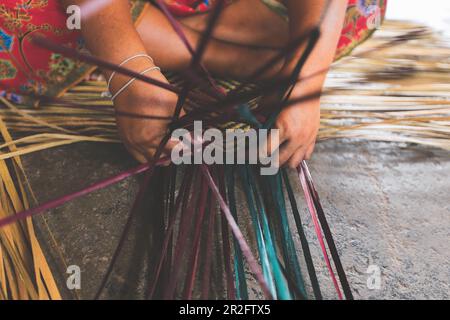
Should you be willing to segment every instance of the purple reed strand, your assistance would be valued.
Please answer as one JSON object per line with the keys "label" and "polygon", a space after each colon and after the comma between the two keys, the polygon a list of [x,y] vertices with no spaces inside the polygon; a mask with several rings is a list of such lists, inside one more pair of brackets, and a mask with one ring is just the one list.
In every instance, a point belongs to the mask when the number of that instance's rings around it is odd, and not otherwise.
{"label": "purple reed strand", "polygon": [[140,206],[145,194],[146,189],[150,181],[153,176],[155,166],[162,154],[164,147],[170,139],[170,135],[166,135],[163,139],[158,147],[154,156],[149,162],[149,169],[141,185],[137,195],[134,201],[131,209],[115,250],[113,254],[106,272],[94,297],[94,301],[95,300],[99,299],[105,287],[109,277],[113,270],[115,264],[127,237],[135,215]]}
{"label": "purple reed strand", "polygon": [[[173,267],[169,281],[164,291],[163,298],[166,300],[174,298],[175,291],[178,283],[178,279],[181,271],[182,259],[185,253],[188,242],[188,238],[194,228],[193,221],[195,221],[195,215],[200,197],[199,193],[194,191],[190,195],[186,204],[182,207],[180,224],[178,232],[174,254]],[[198,181],[202,176],[198,174],[194,174],[194,181],[193,185],[195,186]]]}
{"label": "purple reed strand", "polygon": [[259,283],[265,295],[269,299],[273,299],[269,289],[262,273],[262,271],[251,251],[251,250],[237,224],[228,206],[222,196],[209,171],[208,167],[205,165],[201,165],[201,170],[207,181],[210,187],[210,189],[213,193],[219,204],[223,213],[227,220],[231,230],[238,243],[243,254],[246,259],[250,269]]}
{"label": "purple reed strand", "polygon": [[[207,76],[210,86],[206,86],[204,79],[200,78],[196,73],[191,71],[190,69],[184,70],[178,72],[187,82],[191,82],[194,87],[198,85],[202,88],[205,89],[205,93],[208,93],[211,97],[220,98],[222,94],[218,88],[214,83],[214,81],[204,66],[200,64],[200,67]],[[159,6],[161,10],[168,20],[172,27],[191,55],[194,56],[195,52],[184,33],[180,24],[172,15],[163,1],[156,0],[157,5]],[[211,90],[210,87],[211,86],[216,90]]]}
{"label": "purple reed strand", "polygon": [[[186,115],[185,117],[192,117],[196,114],[202,118],[206,113],[213,111],[218,111],[223,112],[228,111],[232,108],[234,108],[236,104],[244,103],[253,98],[260,96],[262,92],[266,92],[271,90],[276,91],[278,86],[282,86],[284,82],[286,82],[285,86],[289,85],[291,80],[274,80],[263,85],[253,90],[248,91],[244,93],[239,93],[237,88],[229,93],[227,98],[223,99],[217,104],[213,106],[206,105],[201,108],[205,110],[194,111]],[[258,76],[258,72],[264,72],[264,68],[269,68],[279,60],[285,56],[291,51],[298,47],[297,42],[302,43],[308,36],[310,37],[318,28],[314,28],[311,32],[304,36],[302,36],[285,49],[278,55],[267,63],[259,70],[257,70],[255,76]],[[207,32],[209,29],[210,31],[206,33],[202,39],[209,39],[210,35],[207,34],[212,32],[215,22],[219,15],[221,8],[219,7],[216,14],[210,18],[210,22],[211,28],[208,24]],[[206,44],[202,46],[202,40],[199,45],[199,49],[203,50],[206,48]],[[223,105],[232,105],[228,108],[223,108]]]}
{"label": "purple reed strand", "polygon": [[[174,121],[178,120],[179,117],[183,106],[191,88],[191,84],[187,83],[186,82],[183,88],[182,87],[181,93],[178,99],[175,111],[173,117]],[[151,289],[149,297],[153,296],[154,291],[158,277],[155,277],[155,281],[152,286]],[[160,262],[158,266],[157,274],[159,275],[160,269],[164,260],[164,253],[161,258]],[[169,284],[169,291],[165,290],[167,291],[164,293],[165,296],[170,293],[171,284],[173,280],[171,277]],[[196,52],[192,58],[191,65],[198,53]],[[167,246],[167,241],[165,240],[163,245]],[[170,238],[169,233],[167,239],[170,240],[171,236]],[[179,253],[176,253],[176,258],[178,254]],[[177,277],[175,276],[175,281]],[[170,133],[167,135],[170,136]],[[165,248],[164,250],[163,254],[165,251]]]}
{"label": "purple reed strand", "polygon": [[[232,271],[232,257],[230,243],[229,231],[227,222],[226,218],[222,215],[221,219],[222,237],[223,251],[224,267],[227,281],[227,299],[232,300],[236,300],[235,285],[234,279]],[[225,178],[224,171],[222,166],[217,166],[218,183],[219,189],[224,199],[227,199],[225,183],[226,179]]]}
{"label": "purple reed strand", "polygon": [[305,173],[300,165],[297,169],[301,185],[304,193],[308,208],[310,214],[314,225],[314,228],[326,265],[336,291],[340,301],[343,297],[330,261],[326,247],[323,238],[319,222],[317,216],[316,208],[313,202],[309,187],[306,181]]}
{"label": "purple reed strand", "polygon": [[200,299],[204,300],[208,299],[209,294],[209,290],[211,286],[211,265],[213,254],[214,230],[215,222],[216,210],[214,199],[208,189],[208,196],[209,200],[207,225],[206,242],[204,252],[204,257],[202,261],[203,267],[201,281],[201,294]]}
{"label": "purple reed strand", "polygon": [[[193,86],[193,84],[187,82],[181,92],[175,111],[173,119],[175,121],[179,119],[180,114],[187,97]],[[198,50],[193,53],[191,63],[191,68],[189,69],[194,69],[198,65],[200,65],[200,61],[198,58],[202,54],[201,50]],[[160,1],[157,1],[162,8],[164,8],[168,19],[175,27],[179,25],[174,21],[176,21],[170,13],[165,6],[165,4]],[[181,29],[175,29],[179,36],[179,37],[183,39],[184,35],[183,31]],[[192,70],[188,70],[191,74],[196,75]],[[200,42],[207,42],[207,37]],[[189,44],[188,42],[185,43]]]}
{"label": "purple reed strand", "polygon": [[[217,103],[207,107],[204,107],[202,111],[198,109],[191,112],[182,117],[171,125],[175,128],[178,126],[183,126],[186,122],[189,123],[194,120],[199,119],[212,112],[220,114],[227,112],[230,114],[222,116],[222,120],[232,119],[233,115],[229,113],[234,112],[238,105],[252,100],[256,98],[261,97],[263,93],[268,94],[275,92],[284,83],[289,83],[289,80],[285,79],[278,81],[267,82],[254,89],[243,92],[237,92],[233,95],[231,91],[227,97],[227,98]],[[317,92],[307,96],[303,96],[287,101],[284,107],[287,107],[297,103],[304,102],[310,99],[314,99],[321,96],[321,92],[317,90]],[[329,71],[329,67],[318,71],[308,76],[297,79],[295,83],[303,81],[307,81],[313,78]],[[264,105],[265,108],[279,107],[279,103],[275,104]],[[251,111],[256,112],[259,110],[260,106]]]}
{"label": "purple reed strand", "polygon": [[302,54],[295,67],[289,79],[289,84],[284,87],[280,87],[283,89],[279,93],[280,104],[278,108],[275,108],[266,121],[264,125],[265,127],[270,128],[273,126],[278,116],[282,110],[286,108],[286,104],[289,100],[296,84],[298,80],[300,74],[309,57],[314,49],[320,37],[321,33],[319,28],[315,28],[308,41],[307,46],[305,50]]}
{"label": "purple reed strand", "polygon": [[[0,228],[4,227],[10,224],[42,213],[47,210],[53,209],[71,201],[93,192],[104,188],[121,181],[127,178],[149,170],[150,168],[149,164],[143,164],[131,169],[127,170],[117,175],[93,184],[81,190],[77,191],[47,202],[34,208],[22,211],[12,216],[9,216],[0,220]],[[169,159],[162,159],[157,162],[159,166]]]}
{"label": "purple reed strand", "polygon": [[[219,20],[221,14],[225,6],[225,0],[219,0],[209,18],[208,23],[206,29],[203,33],[196,50],[193,56],[191,64],[191,68],[195,70],[198,66],[204,72],[208,80],[211,85],[216,91],[220,98],[222,98],[226,95],[224,90],[218,86],[215,81],[212,77],[209,72],[203,65],[201,61],[205,53],[207,47],[212,38],[212,34]],[[201,89],[205,89],[202,86]]]}
{"label": "purple reed strand", "polygon": [[321,31],[319,27],[315,27],[312,31],[308,40],[307,45],[304,51],[300,57],[294,69],[294,70],[290,76],[290,83],[287,87],[282,90],[285,91],[291,88],[288,92],[284,99],[284,104],[288,100],[291,94],[293,89],[297,82],[301,72],[309,57],[311,55],[319,40],[321,35]]}
{"label": "purple reed strand", "polygon": [[[226,93],[223,89],[218,86],[213,78],[209,72],[204,66],[201,61],[205,53],[207,47],[212,38],[212,34],[219,20],[219,18],[224,8],[224,0],[219,0],[212,13],[209,18],[208,23],[206,29],[202,35],[192,59],[191,68],[194,70],[199,67],[202,70],[209,82],[209,83],[216,92],[219,99],[225,97]],[[205,90],[204,85],[199,89]]]}
{"label": "purple reed strand", "polygon": [[[287,91],[287,93],[284,97],[281,107],[285,105],[289,99],[291,95],[302,70],[304,65],[305,65],[307,60],[316,46],[320,38],[321,34],[321,30],[320,26],[321,26],[326,16],[329,14],[331,5],[331,0],[327,0],[326,6],[325,7],[320,18],[320,20],[317,26],[311,30],[307,45],[296,66],[290,78],[291,79],[290,90],[288,85],[283,91],[283,92]],[[272,117],[281,111],[275,111],[272,116]],[[280,96],[281,100],[283,98]]]}
{"label": "purple reed strand", "polygon": [[[281,58],[283,57],[298,46],[304,38],[304,35],[291,44],[286,48],[285,52],[282,51],[278,56],[274,58],[259,70],[255,72],[255,74],[250,78],[257,78],[258,74],[264,72],[265,69],[269,68]],[[79,105],[72,102],[69,102],[59,98],[37,95],[30,94],[30,96],[34,97],[44,102],[48,102],[57,103],[74,107],[81,107],[86,108],[87,106],[80,104]],[[299,81],[305,81],[324,73],[330,69],[328,67],[327,69],[321,70],[309,76],[297,79]],[[237,88],[229,92],[229,98],[233,96],[242,89],[242,85]],[[270,83],[262,88],[264,90],[274,86],[272,85],[280,82],[277,81],[272,83]],[[216,107],[222,107],[222,105],[213,107],[209,107],[206,109],[210,110],[219,109]],[[260,95],[261,89],[256,89],[257,93],[253,97]],[[243,99],[250,99],[247,94]],[[238,103],[232,100],[228,103]]]}
{"label": "purple reed strand", "polygon": [[[187,126],[191,125],[193,121],[201,119],[201,114],[194,114],[192,112],[180,118],[180,120],[174,121],[170,126],[171,130],[174,130],[178,128]],[[292,99],[282,107],[285,108],[296,103],[304,102],[315,99],[321,96],[321,92],[319,90],[318,92]],[[217,123],[221,123],[221,120],[230,120],[230,115],[224,114],[226,115],[220,115],[212,118],[211,124]],[[233,108],[235,109],[238,107],[235,105],[230,106],[226,107],[227,111]],[[222,114],[221,109],[217,110],[217,114]],[[274,106],[274,107],[279,104],[271,104],[266,107]],[[254,109],[253,111],[254,115],[255,113]],[[241,121],[244,122],[246,121]]]}
{"label": "purple reed strand", "polygon": [[288,79],[279,79],[268,81],[251,90],[246,91],[237,93],[233,95],[230,95],[214,104],[208,107],[209,110],[195,110],[182,117],[179,121],[184,118],[191,118],[195,116],[199,116],[201,117],[205,114],[212,111],[216,113],[222,113],[227,112],[231,110],[240,104],[246,103],[263,95],[264,94],[269,94],[277,91],[281,88],[290,85],[292,82],[290,78]]}
{"label": "purple reed strand", "polygon": [[174,30],[190,53],[192,55],[194,55],[194,50],[186,36],[183,31],[181,26],[177,20],[176,20],[168,9],[165,3],[161,0],[155,0],[156,3],[168,20]]}
{"label": "purple reed strand", "polygon": [[[275,56],[262,66],[253,73],[246,81],[241,84],[235,89],[234,89],[228,93],[228,96],[232,96],[241,91],[243,87],[247,84],[257,80],[262,74],[267,71],[278,62],[282,59],[288,55],[302,44],[311,34],[317,28],[313,28],[308,32],[303,35],[292,41]],[[222,10],[222,8],[219,9]],[[212,28],[211,31],[212,33]]]}
{"label": "purple reed strand", "polygon": [[[98,67],[110,70],[115,71],[122,74],[130,76],[147,83],[157,86],[161,88],[178,94],[180,91],[177,87],[160,81],[141,74],[109,62],[103,60],[93,56],[81,53],[76,50],[59,45],[44,38],[40,36],[36,36],[31,39],[37,45],[43,47],[51,51],[55,51],[69,57],[91,64],[98,66]],[[188,80],[199,81],[192,71]],[[186,73],[190,71],[186,71]]]}
{"label": "purple reed strand", "polygon": [[186,277],[184,290],[183,291],[183,300],[192,300],[192,296],[195,284],[196,274],[198,270],[200,251],[201,244],[199,240],[197,240],[194,245],[194,247],[192,251],[192,254],[188,273]]}
{"label": "purple reed strand", "polygon": [[[286,57],[295,50],[307,39],[311,37],[311,35],[315,33],[319,28],[318,26],[314,27],[314,28],[290,42],[284,49],[280,51],[280,53],[270,60],[263,66],[258,70],[256,70],[254,74],[251,74],[250,81],[254,81],[258,78],[272,66],[280,60],[285,57]],[[328,0],[324,10],[320,19],[320,24],[328,13],[331,5],[331,0]],[[239,91],[243,88],[240,86],[234,91]]]}
{"label": "purple reed strand", "polygon": [[188,273],[186,277],[184,290],[183,291],[183,300],[192,300],[192,296],[194,288],[195,282],[195,276],[198,270],[200,251],[201,244],[199,240],[198,238],[194,245],[193,249]]}
{"label": "purple reed strand", "polygon": [[[152,256],[157,257],[162,254],[161,250],[164,239],[166,227],[174,213],[175,203],[176,199],[175,195],[177,176],[178,171],[176,166],[171,166],[170,188],[169,193],[167,197],[168,205],[167,203],[165,215],[167,222],[163,224],[163,227],[158,234],[159,239],[158,240],[159,245],[155,250]],[[168,283],[170,276],[170,271],[172,268],[172,247],[173,249],[172,241],[173,237],[171,237],[168,246],[169,249],[164,259],[163,272],[161,278],[157,279],[159,284],[164,287],[166,283]],[[148,299],[148,286],[146,291],[145,289],[145,299]],[[157,260],[155,259],[152,270],[153,272],[155,269]],[[184,195],[184,190],[180,188],[179,193]],[[148,280],[152,279],[149,275]]]}
{"label": "purple reed strand", "polygon": [[[268,86],[266,84],[267,90],[272,89],[274,93],[278,88],[285,88],[281,91],[285,91],[298,80],[298,77],[302,68],[311,52],[318,40],[320,36],[320,32],[319,25],[310,31],[307,37],[309,39],[307,47],[301,57],[294,71],[286,84],[282,81],[278,84],[275,82],[270,83]],[[324,17],[328,14],[331,2],[330,0],[327,3],[321,18],[321,21],[323,21]],[[268,62],[267,66],[268,65],[276,63],[276,59]],[[293,50],[297,47],[295,45],[287,49]],[[286,104],[287,99],[290,95],[292,88],[284,102]],[[255,91],[257,92],[262,90],[257,88]],[[234,96],[235,94],[229,94],[230,96]],[[262,91],[267,94],[266,90]],[[241,95],[237,94],[238,98]],[[285,48],[283,51],[287,51]],[[275,116],[276,112],[275,110],[274,114]]]}
{"label": "purple reed strand", "polygon": [[[178,212],[180,211],[180,216],[182,213],[180,210],[181,207],[186,207],[193,184],[193,175],[191,170],[188,175],[185,175],[185,179],[183,183],[184,188],[182,187],[179,194],[177,198],[177,203],[174,210],[170,215],[167,227],[165,230],[165,234],[162,245],[158,263],[153,282],[149,287],[149,299],[153,298],[155,289],[157,284],[161,282],[160,275],[162,271],[163,263],[166,268],[170,268],[163,271],[169,275],[161,284],[166,288],[170,280],[170,276],[174,265],[173,260],[173,252],[174,230]],[[180,217],[182,220],[183,216]]]}
{"label": "purple reed strand", "polygon": [[[160,0],[156,0],[156,2],[162,11],[165,15],[172,27],[183,43],[191,55],[192,56],[198,55],[198,50],[196,53],[186,36],[178,20],[176,20],[168,9],[164,2]],[[221,88],[216,85],[215,80],[211,76],[208,70],[204,66],[199,59],[196,63],[200,68],[206,76],[208,80],[210,85],[215,89],[217,94],[219,94],[219,99],[223,94]],[[211,19],[208,23],[207,29],[212,28],[216,22],[217,18]],[[222,10],[223,5],[222,0],[219,3],[220,7],[215,9],[219,15]],[[205,86],[201,86],[200,89],[206,89]],[[214,11],[212,15],[215,15]]]}
{"label": "purple reed strand", "polygon": [[102,278],[102,279],[98,288],[93,300],[98,300],[100,297],[113,270],[116,261],[122,249],[131,226],[135,213],[140,205],[144,195],[147,187],[150,181],[150,179],[153,175],[148,172],[140,186],[137,196],[134,201],[132,207],[131,211],[128,216],[125,224],[123,228],[117,245],[114,251],[110,261],[107,268],[106,272]]}
{"label": "purple reed strand", "polygon": [[[209,120],[208,124],[212,126],[219,124],[225,123],[231,121],[237,121],[236,117],[238,105],[231,105],[218,109],[215,113],[219,115],[212,115]],[[171,125],[171,131],[181,127],[183,128],[187,128],[192,125],[192,122],[199,119],[203,120],[205,119],[201,117],[206,113],[202,112],[196,112],[194,111],[182,117],[178,121],[174,121]],[[319,98],[322,94],[321,90],[317,92],[307,95],[291,99],[282,106],[282,110],[283,109],[295,104]],[[258,106],[254,109],[252,109],[252,113],[257,117],[263,115],[264,110],[272,110],[276,107],[279,107],[279,103],[273,103],[262,106]],[[244,119],[237,119],[241,123],[246,123],[250,125],[254,125],[253,124]]]}
{"label": "purple reed strand", "polygon": [[203,176],[200,176],[201,184],[200,191],[201,189],[201,196],[198,208],[198,216],[196,222],[193,242],[192,249],[192,254],[189,258],[189,270],[186,276],[185,286],[183,295],[185,299],[190,300],[192,297],[192,292],[194,287],[195,281],[195,275],[197,271],[198,267],[198,261],[201,244],[201,229],[204,217],[206,210],[206,205],[208,198],[208,187],[205,180]]}
{"label": "purple reed strand", "polygon": [[51,41],[46,39],[41,36],[33,36],[31,39],[32,42],[38,46],[54,52],[56,52],[68,57],[94,65],[98,66],[98,67],[112,71],[135,78],[146,83],[157,86],[161,88],[175,93],[179,93],[179,89],[171,85],[133,71],[131,70],[106,61],[88,54],[81,53],[74,49],[59,45]]}
{"label": "purple reed strand", "polygon": [[209,106],[203,110],[194,110],[179,119],[172,124],[173,127],[181,126],[187,123],[191,122],[196,119],[202,119],[206,115],[208,115],[212,112],[220,114],[233,111],[239,104],[246,103],[249,101],[259,97],[263,94],[263,90],[267,88],[267,92],[272,92],[276,90],[279,83],[272,85],[274,86],[266,85],[263,87],[265,88],[259,87],[256,89],[238,94],[232,97],[228,97],[222,100],[211,106]]}
{"label": "purple reed strand", "polygon": [[176,107],[174,113],[172,117],[172,121],[176,121],[178,120],[181,113],[182,109],[187,97],[188,96],[191,89],[191,84],[189,83],[185,83],[184,87],[183,87],[181,92],[177,101]]}
{"label": "purple reed strand", "polygon": [[333,238],[332,233],[327,220],[322,206],[320,200],[318,193],[316,189],[306,161],[302,161],[300,166],[302,171],[305,175],[305,178],[311,193],[314,204],[316,208],[317,214],[328,245],[329,250],[336,268],[337,273],[339,277],[346,299],[353,300],[353,296],[345,271],[343,267]]}
{"label": "purple reed strand", "polygon": [[[212,30],[214,29],[215,24],[218,20],[218,18],[223,7],[223,1],[221,0],[217,7],[214,11],[213,15],[208,23],[207,31],[202,38],[197,49],[193,54],[191,61],[191,69],[193,69],[197,66],[201,64],[201,58],[207,45],[209,38],[210,40]],[[176,121],[178,120],[184,103],[189,93],[192,88],[192,84],[186,82],[185,85],[181,92],[176,108],[173,119]],[[168,11],[167,9],[169,20],[175,21]],[[164,8],[164,5],[160,0],[159,2]],[[182,35],[184,33],[180,30]]]}
{"label": "purple reed strand", "polygon": [[249,80],[240,84],[240,85],[228,94],[234,94],[241,91],[248,83],[256,81],[266,72],[277,63],[290,54],[295,50],[300,47],[301,44],[307,39],[308,39],[313,29],[309,31],[290,42],[289,44],[279,51],[279,53],[272,58],[265,64],[256,70],[253,74],[249,76]]}
{"label": "purple reed strand", "polygon": [[215,100],[220,99],[225,95],[220,88],[216,85],[210,82],[215,80],[210,76],[206,75],[208,79],[211,78],[212,80],[208,82],[206,81],[194,72],[195,68],[187,68],[187,69],[176,72],[183,77],[185,82],[190,82],[192,86],[198,89],[201,89],[203,94],[207,94],[211,98]]}
{"label": "purple reed strand", "polygon": [[152,284],[149,288],[149,292],[148,297],[151,299],[154,295],[163,263],[166,257],[169,244],[172,238],[173,229],[175,225],[177,213],[180,209],[180,205],[183,204],[183,205],[187,202],[191,189],[193,177],[192,178],[193,172],[190,171],[185,174],[179,193],[178,193],[174,209],[169,219],[168,225],[165,232],[166,234],[162,246],[160,259],[157,267],[155,273],[154,280]]}
{"label": "purple reed strand", "polygon": [[210,17],[206,28],[200,40],[192,60],[192,66],[196,66],[200,64],[202,58],[206,50],[208,44],[212,37],[212,34],[219,20],[219,18],[224,8],[224,0],[219,0],[212,13]]}

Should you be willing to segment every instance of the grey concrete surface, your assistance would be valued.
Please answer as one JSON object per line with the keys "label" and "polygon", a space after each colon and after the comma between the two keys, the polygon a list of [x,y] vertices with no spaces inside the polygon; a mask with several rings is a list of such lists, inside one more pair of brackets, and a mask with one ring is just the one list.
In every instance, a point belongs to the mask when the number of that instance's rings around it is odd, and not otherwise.
{"label": "grey concrete surface", "polygon": [[[310,166],[356,299],[450,299],[450,152],[424,147],[372,142],[339,140],[319,143]],[[87,196],[47,213],[36,220],[41,241],[61,288],[65,287],[66,276],[64,264],[80,266],[82,274],[82,287],[75,295],[84,299],[92,298],[104,272],[117,241],[138,186],[138,180],[133,178]],[[131,167],[133,163],[120,145],[80,144],[41,152],[24,157],[27,173],[40,203],[78,189]],[[145,264],[150,255],[147,248],[146,227],[151,221],[144,217],[138,217],[103,298],[141,298],[146,281]],[[320,280],[327,298],[335,298],[325,267],[319,257],[320,253],[310,220],[307,214],[302,193],[297,189],[297,196],[302,208],[307,235],[312,245]],[[377,266],[381,272],[381,289],[369,289],[367,285],[369,265]],[[74,292],[62,290],[65,298],[74,297]]]}

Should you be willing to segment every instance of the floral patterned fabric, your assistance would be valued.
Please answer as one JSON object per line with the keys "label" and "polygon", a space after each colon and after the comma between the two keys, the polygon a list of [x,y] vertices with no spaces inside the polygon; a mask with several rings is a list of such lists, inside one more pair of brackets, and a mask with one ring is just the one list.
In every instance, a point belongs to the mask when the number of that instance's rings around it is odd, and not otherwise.
{"label": "floral patterned fabric", "polygon": [[[83,40],[78,30],[69,30],[67,23],[68,16],[60,5],[60,1],[56,0],[2,0],[0,6],[0,94],[5,95],[12,100],[18,102],[23,98],[13,93],[41,95],[57,96],[80,81],[96,68],[35,46],[30,40],[30,36],[37,34],[41,35],[54,42],[76,49],[83,50]],[[131,1],[131,10],[133,19],[137,19],[145,4],[137,1]]]}
{"label": "floral patterned fabric", "polygon": [[[90,66],[34,46],[30,40],[30,36],[38,33],[46,37],[50,40],[74,48],[83,50],[83,40],[79,31],[68,29],[66,23],[68,16],[61,7],[58,0],[2,0],[0,7],[0,94],[7,95],[13,100],[21,98],[14,93],[24,93],[40,95],[58,96],[81,80],[94,69]],[[336,59],[348,54],[355,47],[370,36],[375,29],[380,25],[385,14],[387,0],[349,0],[346,18],[336,54]],[[216,0],[165,0],[172,13],[178,16],[185,16],[210,10]],[[136,20],[145,5],[142,1],[131,1],[131,13]],[[279,3],[272,0],[261,0],[279,14],[283,14]]]}
{"label": "floral patterned fabric", "polygon": [[166,4],[172,13],[173,14],[179,16],[188,16],[196,13],[200,13],[208,11],[213,3],[213,0],[165,0]]}
{"label": "floral patterned fabric", "polygon": [[339,59],[344,56],[349,54],[355,47],[370,37],[375,30],[380,27],[384,19],[386,13],[387,3],[388,0],[349,0],[346,15],[342,32],[338,45],[335,60]]}

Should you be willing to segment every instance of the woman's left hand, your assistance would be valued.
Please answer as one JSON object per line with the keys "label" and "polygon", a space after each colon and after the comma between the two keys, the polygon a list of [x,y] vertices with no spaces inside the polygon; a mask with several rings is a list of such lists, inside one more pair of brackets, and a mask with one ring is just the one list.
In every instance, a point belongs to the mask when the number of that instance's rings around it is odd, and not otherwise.
{"label": "woman's left hand", "polygon": [[320,125],[320,98],[315,99],[303,102],[286,107],[279,115],[275,123],[273,128],[279,130],[279,142],[273,141],[273,146],[270,139],[265,151],[268,155],[274,152],[279,152],[279,163],[280,167],[285,166],[292,168],[297,168],[302,161],[310,159],[314,149],[317,136]]}
{"label": "woman's left hand", "polygon": [[[314,98],[291,105],[281,112],[276,120],[275,127],[279,129],[280,143],[271,148],[269,142],[263,153],[279,150],[279,165],[295,168],[300,164],[302,160],[309,159],[313,153],[316,139],[320,125],[320,97],[315,97],[321,93],[327,73],[335,57],[336,49],[342,32],[348,1],[336,1],[316,0],[300,1],[290,0],[285,2],[288,8],[289,18],[290,43],[309,33],[316,26],[320,26],[320,36],[301,69],[298,80],[291,95],[291,100],[310,96]],[[290,77],[296,66],[305,52],[306,42],[289,55],[280,74],[281,78]]]}
{"label": "woman's left hand", "polygon": [[291,168],[297,168],[303,160],[310,159],[314,149],[317,136],[320,125],[320,104],[318,98],[317,100],[290,106],[281,112],[275,123],[275,128],[279,129],[280,138],[279,159],[280,166],[287,166]]}

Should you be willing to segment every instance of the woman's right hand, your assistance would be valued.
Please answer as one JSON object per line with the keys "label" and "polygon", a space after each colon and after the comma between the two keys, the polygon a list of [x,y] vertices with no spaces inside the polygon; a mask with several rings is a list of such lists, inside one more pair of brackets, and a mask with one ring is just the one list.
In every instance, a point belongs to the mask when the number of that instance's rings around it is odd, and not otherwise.
{"label": "woman's right hand", "polygon": [[[92,55],[113,63],[118,64],[132,57],[146,53],[146,48],[135,26],[130,13],[130,5],[128,0],[109,1],[98,10],[90,10],[85,6],[86,0],[62,0],[64,6],[75,5],[82,7],[83,21],[81,31],[87,48]],[[175,109],[177,98],[176,94],[152,85],[136,80],[115,99],[114,106],[117,111],[135,115],[172,117]],[[126,116],[117,114],[117,124],[121,139],[132,155],[140,162],[146,162],[152,158],[161,140],[167,132],[167,126],[171,120],[157,120]],[[141,56],[134,58],[123,64],[123,67],[136,72],[140,72],[154,66],[152,60]],[[129,81],[130,77],[117,73],[113,78],[109,90],[114,94]],[[145,75],[167,83],[167,79],[157,69],[146,73]],[[103,70],[104,74],[107,79],[111,76],[111,70]],[[166,155],[170,149],[169,144],[165,149]]]}
{"label": "woman's right hand", "polygon": [[[167,130],[170,119],[165,120],[144,118],[146,116],[169,117],[173,117],[176,108],[177,96],[176,94],[165,89],[136,80],[114,100],[114,106],[116,110],[116,120],[120,136],[122,141],[128,150],[134,157],[138,161],[144,163],[153,158],[159,145],[164,137],[168,132]],[[146,75],[162,82],[169,83],[161,72],[156,69],[147,73]],[[170,151],[174,147],[175,143],[169,140],[163,150],[163,156],[170,156]],[[141,118],[138,116],[145,116]]]}

